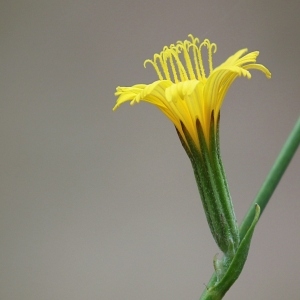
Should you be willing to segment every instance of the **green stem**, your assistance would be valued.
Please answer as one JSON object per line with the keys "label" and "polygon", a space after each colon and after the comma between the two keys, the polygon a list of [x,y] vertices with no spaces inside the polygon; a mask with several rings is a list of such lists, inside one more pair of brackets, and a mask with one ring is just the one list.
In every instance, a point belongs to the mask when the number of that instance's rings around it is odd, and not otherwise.
{"label": "green stem", "polygon": [[[255,226],[253,221],[257,215],[257,218],[255,224],[258,220],[257,209],[254,209],[259,205],[262,213],[265,208],[281,178],[284,173],[297,150],[299,146],[300,142],[300,118],[299,118],[285,143],[268,175],[265,180],[255,199],[251,205],[242,222],[240,228],[240,240],[242,241],[249,235],[249,231],[252,236],[251,227]],[[216,292],[217,282],[217,275],[215,271],[212,276],[208,284],[207,283],[207,288],[203,293],[200,299],[203,300],[217,300],[222,299],[227,290],[223,293]]]}
{"label": "green stem", "polygon": [[261,215],[269,201],[273,193],[281,178],[288,166],[300,143],[300,118],[299,118],[290,134],[277,158],[274,164],[266,178],[262,186],[253,202],[250,207],[242,222],[240,228],[240,238],[242,239],[250,226],[253,220],[255,213],[255,204],[259,205],[261,209]]}

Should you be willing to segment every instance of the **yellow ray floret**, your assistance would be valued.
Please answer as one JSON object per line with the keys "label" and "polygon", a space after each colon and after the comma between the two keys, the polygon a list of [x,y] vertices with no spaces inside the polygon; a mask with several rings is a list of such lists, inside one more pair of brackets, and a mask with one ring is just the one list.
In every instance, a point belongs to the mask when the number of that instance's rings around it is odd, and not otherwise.
{"label": "yellow ray floret", "polygon": [[[209,132],[211,120],[211,114],[214,114],[215,129],[222,103],[228,89],[236,78],[240,76],[251,78],[249,70],[254,69],[261,70],[269,79],[272,75],[267,68],[260,64],[256,64],[256,59],[259,54],[258,50],[247,54],[247,49],[240,50],[230,57],[218,67],[213,68],[213,61],[212,57],[217,48],[215,44],[206,39],[200,43],[199,39],[189,35],[190,40],[178,41],[175,45],[165,46],[159,54],[155,54],[152,60],[149,59],[145,61],[144,66],[148,63],[154,67],[159,79],[151,84],[138,84],[131,87],[118,87],[115,94],[118,98],[114,110],[120,106],[123,102],[130,101],[131,105],[144,101],[155,105],[172,121],[185,141],[181,123],[183,124],[189,133],[197,147],[201,149],[196,127],[196,120],[199,119],[208,147],[209,145]],[[203,60],[203,48],[207,49],[207,62],[205,67]]]}

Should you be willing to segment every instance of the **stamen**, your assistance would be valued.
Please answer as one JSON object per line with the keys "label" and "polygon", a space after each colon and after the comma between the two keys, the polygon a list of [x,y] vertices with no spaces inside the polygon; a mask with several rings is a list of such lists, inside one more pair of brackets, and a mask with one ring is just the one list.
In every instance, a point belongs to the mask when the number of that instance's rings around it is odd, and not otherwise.
{"label": "stamen", "polygon": [[210,43],[209,39],[208,41],[207,39],[208,43],[208,59],[210,72],[211,74],[213,70],[213,66],[212,53],[215,53],[217,51],[217,47],[215,43]]}
{"label": "stamen", "polygon": [[179,53],[181,53],[180,49],[178,48],[178,44],[171,49],[170,50],[170,51],[174,58],[177,64],[177,66],[179,73],[181,81],[189,80],[188,79],[188,78],[185,68],[182,63],[179,56]]}
{"label": "stamen", "polygon": [[200,42],[198,37],[195,38],[192,34],[189,34],[188,36],[191,40],[192,44],[196,45]]}
{"label": "stamen", "polygon": [[193,43],[189,45],[189,49],[191,46],[193,49],[193,53],[194,61],[197,77],[198,80],[201,80],[201,76],[200,72],[199,63],[198,64],[199,58],[198,60],[199,55],[197,55],[199,51],[199,50],[196,44]]}
{"label": "stamen", "polygon": [[[197,79],[200,81],[206,79],[205,69],[202,54],[202,47],[205,46],[208,52],[208,61],[210,74],[213,70],[213,61],[212,57],[217,49],[216,43],[212,43],[206,38],[201,44],[198,38],[194,38],[193,35],[189,34],[191,41],[185,40],[184,42],[180,41],[177,41],[176,45],[172,44],[168,47],[166,45],[159,54],[154,54],[153,60],[147,59],[144,63],[144,68],[147,63],[151,63],[155,70],[160,80],[174,80],[175,83],[182,81]],[[191,47],[193,54],[189,52]],[[193,55],[193,62],[191,56],[191,55]],[[182,54],[183,58],[179,56]]]}
{"label": "stamen", "polygon": [[207,40],[205,40],[200,44],[198,52],[198,61],[200,66],[201,76],[202,78],[206,78],[205,71],[204,67],[203,62],[201,51],[202,51],[202,47],[207,45]]}
{"label": "stamen", "polygon": [[169,59],[175,83],[178,83],[179,81],[177,75],[176,69],[174,64],[173,57],[172,58],[173,51],[171,49],[167,49],[163,54],[164,56],[164,60],[167,66],[168,62],[167,60]]}
{"label": "stamen", "polygon": [[166,79],[171,81],[171,80],[167,64],[167,60],[164,55],[165,51],[166,52],[168,48],[166,45],[163,49],[163,50],[158,57],[160,61],[161,66],[165,74]]}
{"label": "stamen", "polygon": [[190,42],[186,40],[182,46],[181,44],[182,51],[183,49],[183,53],[185,60],[190,79],[191,80],[195,79],[195,76],[191,61],[191,59],[189,53],[189,48]]}
{"label": "stamen", "polygon": [[163,80],[163,77],[158,67],[157,63],[156,63],[153,61],[149,59],[148,59],[144,61],[144,68],[146,68],[146,64],[149,63],[153,66],[159,78],[159,80]]}

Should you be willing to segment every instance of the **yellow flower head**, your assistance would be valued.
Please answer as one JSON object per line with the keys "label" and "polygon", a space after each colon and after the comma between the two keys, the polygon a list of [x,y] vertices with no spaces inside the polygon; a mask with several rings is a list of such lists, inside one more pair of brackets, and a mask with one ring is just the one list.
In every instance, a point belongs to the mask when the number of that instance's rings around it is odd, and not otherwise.
{"label": "yellow flower head", "polygon": [[[159,78],[160,79],[148,85],[144,84],[138,84],[131,87],[118,87],[115,94],[118,98],[114,110],[126,101],[130,101],[131,105],[144,101],[155,105],[173,122],[183,140],[187,146],[186,138],[183,132],[183,125],[198,149],[201,150],[196,124],[198,121],[202,129],[207,146],[209,147],[210,129],[213,121],[215,130],[216,130],[221,106],[228,89],[236,78],[240,75],[251,79],[250,69],[256,69],[262,71],[269,79],[272,75],[267,68],[260,64],[256,64],[256,59],[259,54],[258,50],[247,54],[247,49],[243,49],[230,56],[226,61],[214,69],[212,57],[217,49],[216,44],[212,43],[206,38],[203,42],[189,34],[190,40],[178,41],[175,45],[165,46],[159,54],[155,54],[152,61],[149,59],[145,61],[144,66],[149,63],[153,66]],[[204,65],[203,56],[203,51],[206,47],[207,53],[208,64]]]}

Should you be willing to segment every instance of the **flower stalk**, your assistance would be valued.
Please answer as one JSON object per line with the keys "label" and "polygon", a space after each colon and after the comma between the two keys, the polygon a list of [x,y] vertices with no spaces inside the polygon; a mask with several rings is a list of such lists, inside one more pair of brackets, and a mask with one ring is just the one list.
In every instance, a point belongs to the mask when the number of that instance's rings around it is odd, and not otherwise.
{"label": "flower stalk", "polygon": [[297,150],[299,146],[300,142],[300,117],[299,117],[292,130],[277,158],[274,163],[261,188],[255,198],[243,220],[239,229],[241,238],[243,237],[247,231],[249,227],[254,216],[254,208],[257,203],[261,208],[261,213],[263,212],[279,182],[287,168],[290,162]]}
{"label": "flower stalk", "polygon": [[222,299],[225,294],[229,289],[238,277],[242,270],[247,257],[253,232],[256,224],[269,201],[280,180],[297,150],[300,144],[300,119],[299,117],[296,123],[280,152],[264,182],[243,220],[240,227],[240,247],[229,265],[226,273],[220,282],[218,279],[219,275],[215,267],[215,271],[201,296],[200,300],[217,300]]}

